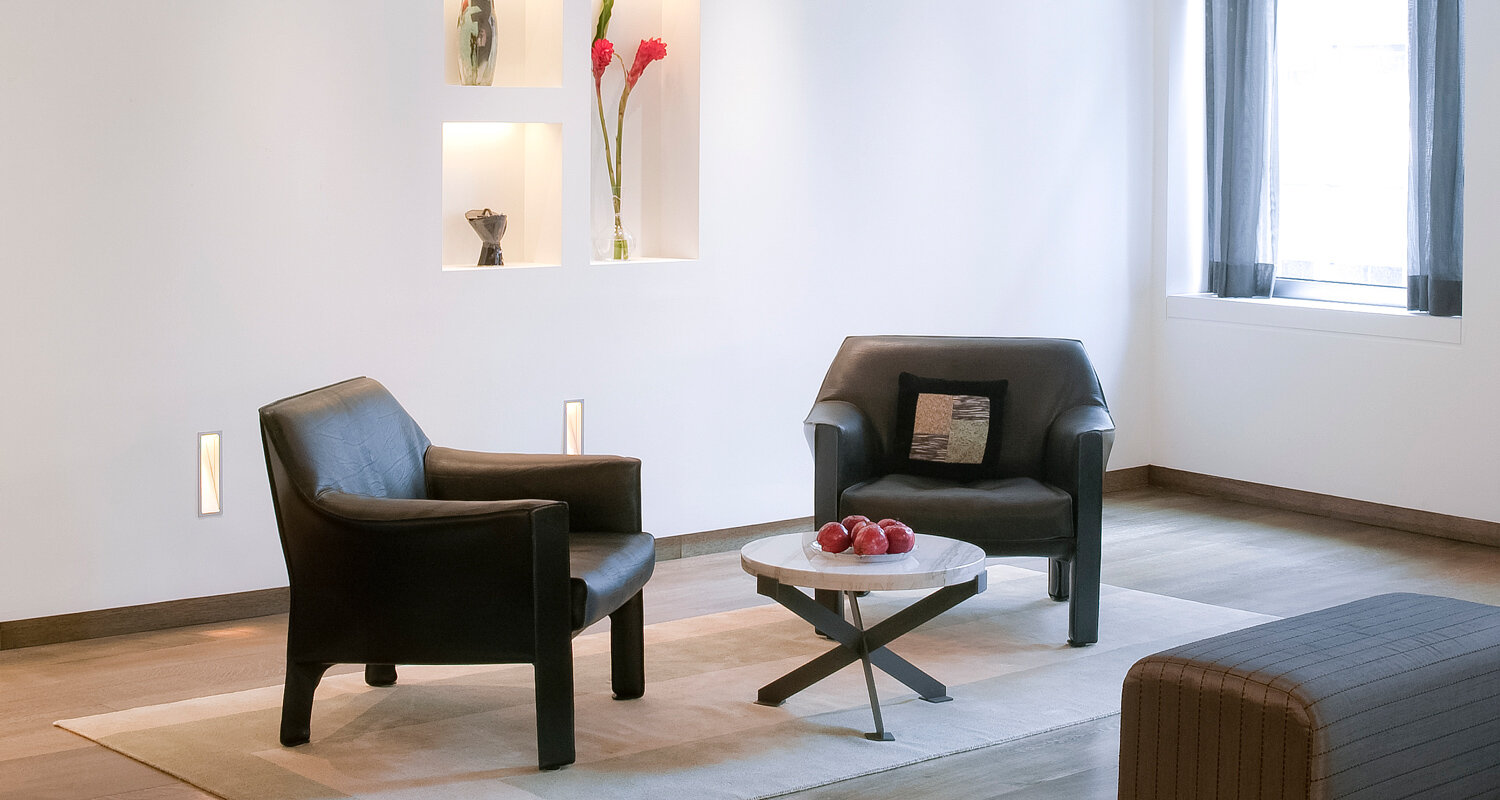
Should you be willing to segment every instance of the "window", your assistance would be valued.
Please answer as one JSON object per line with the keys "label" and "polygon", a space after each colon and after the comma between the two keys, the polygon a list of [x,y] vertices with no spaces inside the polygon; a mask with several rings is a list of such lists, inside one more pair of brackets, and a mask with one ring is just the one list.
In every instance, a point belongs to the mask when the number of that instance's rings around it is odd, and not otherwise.
{"label": "window", "polygon": [[1408,9],[1406,0],[1282,0],[1276,10],[1277,123],[1279,203],[1274,296],[1398,306],[1407,304],[1407,192],[1409,145]]}
{"label": "window", "polygon": [[1406,0],[1404,30],[1401,0],[1206,0],[1206,125],[1204,273],[1209,292],[1220,297],[1295,296],[1380,303],[1402,308],[1401,276],[1405,275],[1405,309],[1435,316],[1461,316],[1463,273],[1463,0]]}

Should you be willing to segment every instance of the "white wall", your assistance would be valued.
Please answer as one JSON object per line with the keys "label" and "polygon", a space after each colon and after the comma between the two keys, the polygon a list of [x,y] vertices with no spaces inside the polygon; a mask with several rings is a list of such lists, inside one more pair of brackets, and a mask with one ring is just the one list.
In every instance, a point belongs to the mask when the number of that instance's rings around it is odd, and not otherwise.
{"label": "white wall", "polygon": [[[643,457],[647,529],[666,535],[810,515],[811,466],[799,423],[842,336],[882,332],[1080,337],[1090,347],[1120,428],[1112,468],[1148,463],[1151,404],[1152,29],[1150,0],[1099,0],[1088,10],[1027,0],[945,3],[941,14],[914,3],[787,0],[702,4],[701,260],[693,263],[446,273],[437,268],[442,30],[428,5],[398,2],[353,7],[282,0],[200,4],[85,0],[64,14],[42,3],[10,4],[0,36],[0,261],[3,265],[0,427],[0,620],[22,618],[285,585],[254,410],[279,397],[362,373],[382,379],[439,444],[486,449],[556,452],[561,442],[561,400],[586,397],[588,450]],[[195,517],[195,433],[224,430],[224,516]]]}
{"label": "white wall", "polygon": [[1500,229],[1491,223],[1500,208],[1500,156],[1486,143],[1500,124],[1500,52],[1477,45],[1500,36],[1500,3],[1467,2],[1465,315],[1459,344],[1167,317],[1160,298],[1170,291],[1200,291],[1201,127],[1201,58],[1201,2],[1162,0],[1158,4],[1159,123],[1157,252],[1158,390],[1150,459],[1153,464],[1266,484],[1491,521],[1500,521],[1500,442],[1489,405],[1500,392]]}

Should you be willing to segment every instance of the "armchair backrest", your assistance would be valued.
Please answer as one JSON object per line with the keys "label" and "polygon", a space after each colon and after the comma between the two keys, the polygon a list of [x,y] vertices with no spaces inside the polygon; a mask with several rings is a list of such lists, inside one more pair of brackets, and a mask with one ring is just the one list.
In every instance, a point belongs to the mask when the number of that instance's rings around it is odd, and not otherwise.
{"label": "armchair backrest", "polygon": [[848,402],[861,410],[878,436],[882,454],[889,460],[895,438],[899,374],[906,371],[923,377],[956,380],[1009,380],[1001,420],[1000,469],[1004,475],[1038,477],[1041,473],[1046,434],[1054,419],[1065,410],[1079,405],[1107,406],[1098,379],[1081,342],[1067,339],[917,336],[863,336],[846,338],[830,366],[816,399]]}
{"label": "armchair backrest", "polygon": [[431,441],[389,392],[376,380],[360,377],[277,401],[259,409],[268,458],[276,457],[290,485],[273,487],[278,493],[294,489],[310,500],[327,491],[388,498],[425,498],[423,457]]}

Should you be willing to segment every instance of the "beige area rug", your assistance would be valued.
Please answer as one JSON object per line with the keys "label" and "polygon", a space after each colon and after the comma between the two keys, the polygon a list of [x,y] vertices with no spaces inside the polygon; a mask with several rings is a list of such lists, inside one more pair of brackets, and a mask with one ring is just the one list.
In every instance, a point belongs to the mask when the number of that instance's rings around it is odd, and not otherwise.
{"label": "beige area rug", "polygon": [[[374,690],[357,673],[325,679],[315,699],[311,744],[288,750],[277,743],[281,687],[276,686],[60,722],[56,724],[229,800],[306,800],[350,797],[385,800],[692,798],[763,798],[969,750],[1118,713],[1123,676],[1136,660],[1160,649],[1272,619],[1261,615],[1107,586],[1102,595],[1101,643],[1081,649],[1066,646],[1067,604],[1048,600],[1044,574],[997,564],[989,569],[989,589],[893,643],[891,648],[948,685],[953,702],[930,704],[876,670],[885,723],[897,740],[873,743],[860,735],[874,727],[858,662],[774,708],[753,704],[757,689],[831,647],[780,605],[764,606],[652,625],[647,628],[647,694],[637,701],[614,701],[609,694],[607,634],[575,639],[578,763],[560,771],[537,772],[530,666],[402,667],[397,687]],[[860,603],[869,624],[915,601],[924,591],[873,594]]]}

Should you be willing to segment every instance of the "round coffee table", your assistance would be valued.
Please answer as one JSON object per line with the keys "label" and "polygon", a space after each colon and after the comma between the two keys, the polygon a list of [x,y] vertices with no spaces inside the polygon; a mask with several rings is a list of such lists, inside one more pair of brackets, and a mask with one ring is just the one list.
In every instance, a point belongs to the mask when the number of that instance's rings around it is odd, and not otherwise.
{"label": "round coffee table", "polygon": [[[893,741],[894,737],[884,729],[871,666],[877,667],[918,693],[922,699],[931,702],[949,701],[946,686],[888,649],[887,644],[985,589],[985,553],[973,544],[937,536],[917,534],[911,556],[900,560],[866,561],[826,554],[813,548],[814,533],[793,533],[752,541],[741,549],[741,566],[757,579],[757,592],[775,600],[837,642],[838,646],[758,690],[757,703],[778,706],[793,695],[858,659],[862,662],[876,730],[864,735],[871,740]],[[856,596],[862,592],[925,589],[936,591],[867,630],[862,621]],[[852,625],[840,614],[841,598],[848,599],[853,618]],[[815,589],[816,600],[796,587]]]}

